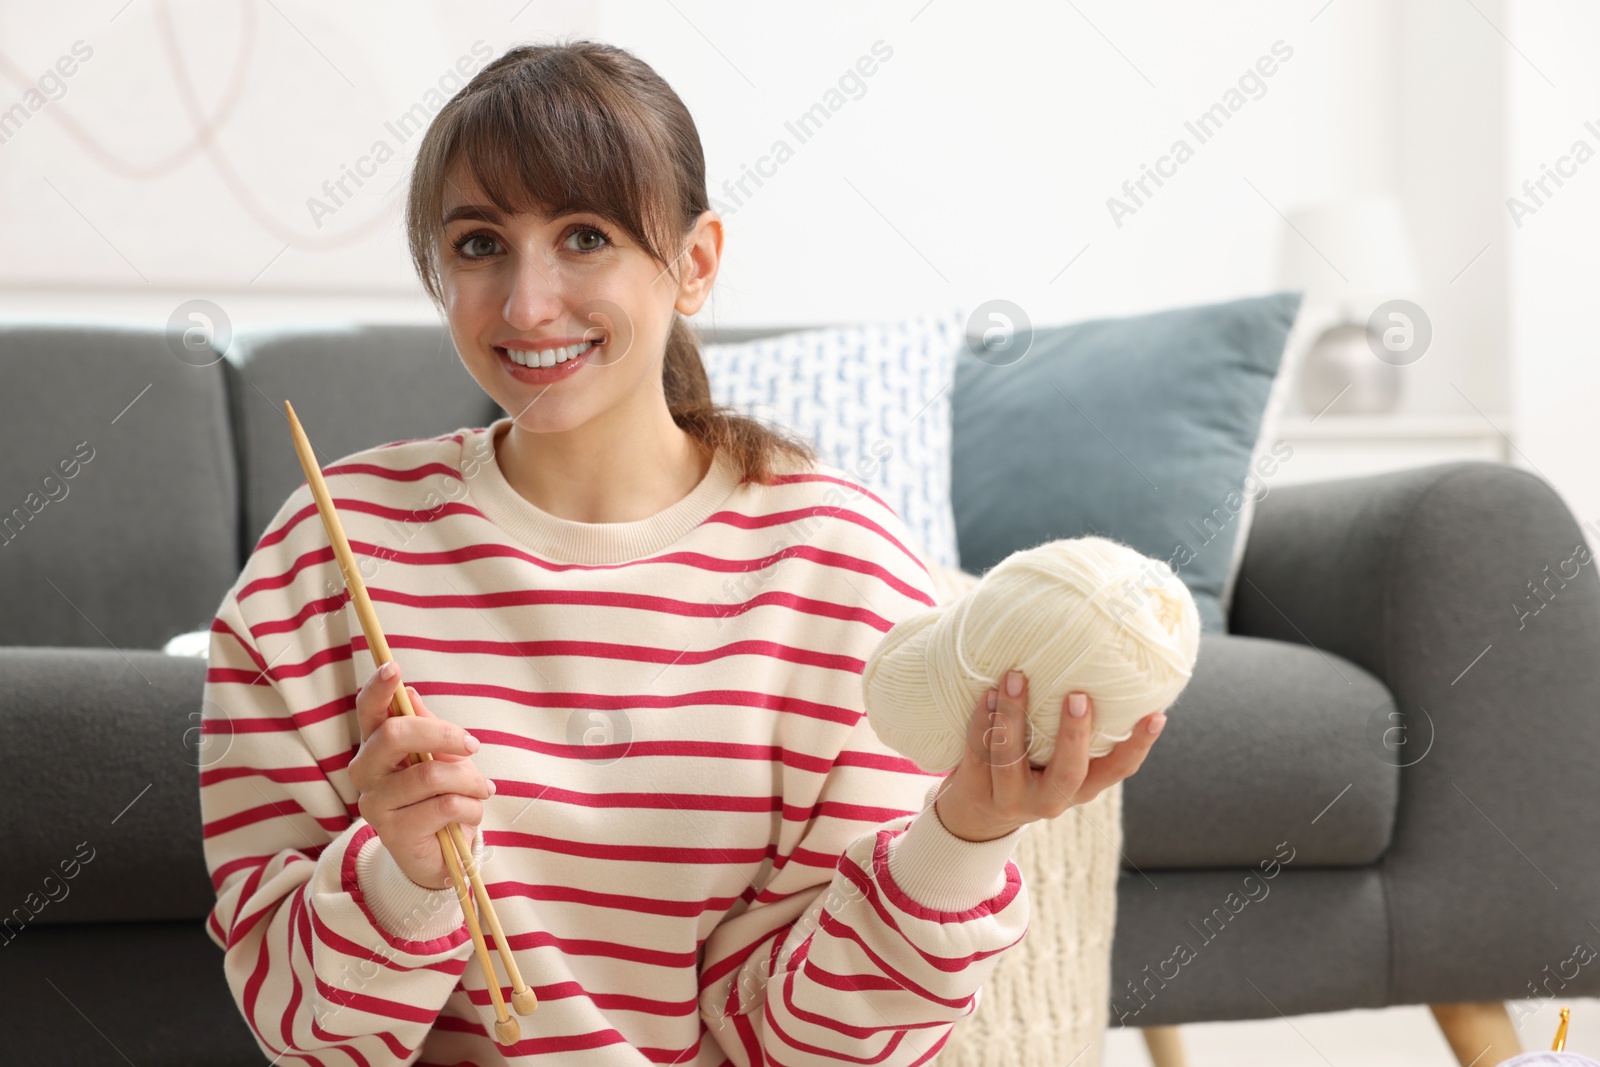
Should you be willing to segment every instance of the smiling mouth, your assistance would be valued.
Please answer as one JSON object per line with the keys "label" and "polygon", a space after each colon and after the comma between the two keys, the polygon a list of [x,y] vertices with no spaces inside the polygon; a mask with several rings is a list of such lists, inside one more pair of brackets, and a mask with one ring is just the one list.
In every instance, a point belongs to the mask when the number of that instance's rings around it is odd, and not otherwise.
{"label": "smiling mouth", "polygon": [[554,368],[579,359],[600,345],[603,341],[586,341],[580,344],[539,352],[496,347],[496,351],[511,362],[519,366],[531,369]]}

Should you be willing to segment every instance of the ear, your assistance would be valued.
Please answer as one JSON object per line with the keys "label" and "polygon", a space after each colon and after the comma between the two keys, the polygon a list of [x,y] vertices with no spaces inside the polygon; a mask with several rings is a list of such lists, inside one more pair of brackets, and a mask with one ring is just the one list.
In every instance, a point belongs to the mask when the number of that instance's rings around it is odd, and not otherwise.
{"label": "ear", "polygon": [[702,213],[686,240],[686,247],[679,259],[683,272],[674,306],[682,315],[691,316],[698,312],[708,298],[720,265],[724,233],[722,221],[717,212],[709,209]]}

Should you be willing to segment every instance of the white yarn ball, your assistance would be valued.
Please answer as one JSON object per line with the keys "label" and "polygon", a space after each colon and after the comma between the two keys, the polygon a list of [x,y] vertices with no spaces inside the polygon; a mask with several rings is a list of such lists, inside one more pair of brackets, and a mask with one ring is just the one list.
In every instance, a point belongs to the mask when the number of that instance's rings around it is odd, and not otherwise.
{"label": "white yarn ball", "polygon": [[1499,1067],[1600,1067],[1600,1063],[1587,1057],[1564,1051],[1544,1051],[1524,1054],[1502,1061]]}
{"label": "white yarn ball", "polygon": [[944,773],[962,761],[973,711],[988,688],[1001,685],[1008,669],[1022,669],[1028,681],[1028,760],[1037,767],[1050,762],[1066,693],[1079,690],[1090,695],[1093,722],[1089,753],[1099,757],[1130,736],[1139,718],[1168,707],[1188,683],[1198,653],[1200,622],[1192,594],[1166,563],[1104,536],[1054,540],[1007,556],[953,603],[903,619],[885,635],[863,669],[862,682],[868,719],[881,740],[931,773]]}

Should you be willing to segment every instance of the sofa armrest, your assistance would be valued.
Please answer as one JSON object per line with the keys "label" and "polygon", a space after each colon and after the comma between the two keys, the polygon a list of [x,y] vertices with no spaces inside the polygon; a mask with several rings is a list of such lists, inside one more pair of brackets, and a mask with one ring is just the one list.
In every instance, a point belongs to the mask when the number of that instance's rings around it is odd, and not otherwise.
{"label": "sofa armrest", "polygon": [[[1600,584],[1581,529],[1553,487],[1532,472],[1476,460],[1277,489],[1259,502],[1229,618],[1232,632],[1299,643],[1352,660],[1385,682],[1405,720],[1404,756],[1373,738],[1373,757],[1402,765],[1398,826],[1381,866],[1390,907],[1392,959],[1388,1004],[1488,1000],[1551,995],[1534,985],[1571,960],[1576,945],[1600,936],[1587,919],[1600,915],[1600,858],[1589,841],[1600,793]],[[1569,975],[1563,968],[1562,996],[1600,993],[1600,966]]]}

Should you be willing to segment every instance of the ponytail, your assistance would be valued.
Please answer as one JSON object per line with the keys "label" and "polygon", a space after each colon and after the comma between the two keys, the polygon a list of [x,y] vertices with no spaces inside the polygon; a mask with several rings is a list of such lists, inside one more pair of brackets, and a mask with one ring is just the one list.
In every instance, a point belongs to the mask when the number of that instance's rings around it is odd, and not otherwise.
{"label": "ponytail", "polygon": [[769,485],[779,456],[789,457],[808,467],[816,461],[816,449],[802,438],[786,430],[777,429],[714,402],[697,339],[687,320],[675,312],[668,336],[662,371],[662,387],[673,421],[709,449],[725,449],[746,480]]}

